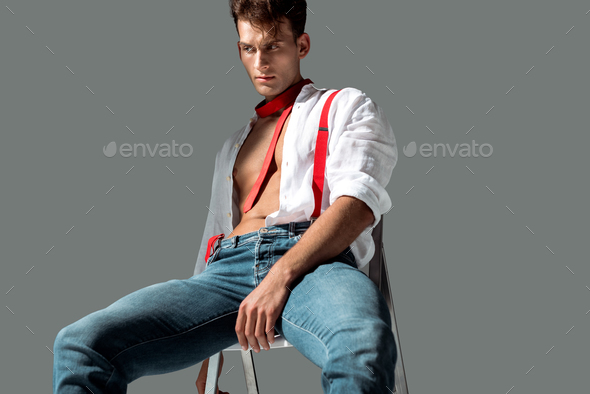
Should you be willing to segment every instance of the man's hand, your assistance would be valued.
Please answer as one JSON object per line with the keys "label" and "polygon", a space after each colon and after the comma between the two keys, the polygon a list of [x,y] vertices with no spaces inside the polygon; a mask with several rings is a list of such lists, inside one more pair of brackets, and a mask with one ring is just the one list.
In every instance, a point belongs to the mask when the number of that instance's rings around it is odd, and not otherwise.
{"label": "man's hand", "polygon": [[265,350],[270,350],[269,342],[274,344],[274,325],[277,319],[280,315],[289,297],[290,291],[287,287],[285,277],[279,269],[275,270],[276,264],[275,265],[260,284],[244,299],[240,305],[235,329],[239,342],[244,350],[248,350],[248,343],[257,354],[260,351],[259,342]]}

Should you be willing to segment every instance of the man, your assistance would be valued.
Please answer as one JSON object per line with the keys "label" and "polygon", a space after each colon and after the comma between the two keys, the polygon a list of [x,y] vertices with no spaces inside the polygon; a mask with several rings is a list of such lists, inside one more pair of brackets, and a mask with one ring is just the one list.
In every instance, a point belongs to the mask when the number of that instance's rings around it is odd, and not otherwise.
{"label": "man", "polygon": [[231,0],[230,6],[238,34],[238,54],[257,92],[266,98],[257,105],[252,120],[227,140],[217,154],[208,217],[193,277],[183,280],[172,280],[142,288],[60,330],[55,342],[54,393],[110,393],[125,393],[128,383],[142,376],[173,372],[204,361],[197,382],[198,394],[203,394],[209,357],[238,342],[245,348],[269,350],[277,331],[322,370],[322,386],[325,393],[388,393],[393,391],[396,351],[388,307],[376,286],[359,268],[367,264],[375,251],[370,231],[392,204],[385,189],[398,157],[393,132],[381,108],[358,89],[346,88],[333,95],[328,117],[329,137],[325,151],[325,174],[318,186],[313,179],[316,140],[322,108],[334,90],[318,89],[300,75],[300,62],[310,51],[310,39],[305,29],[306,1]]}

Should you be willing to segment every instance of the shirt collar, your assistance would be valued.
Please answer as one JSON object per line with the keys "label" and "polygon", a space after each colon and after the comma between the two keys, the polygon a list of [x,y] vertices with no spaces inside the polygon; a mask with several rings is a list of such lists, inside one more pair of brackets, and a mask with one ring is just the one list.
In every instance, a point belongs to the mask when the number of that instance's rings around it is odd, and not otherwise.
{"label": "shirt collar", "polygon": [[[319,89],[315,87],[312,83],[310,83],[303,86],[299,94],[296,98],[293,104],[295,109],[295,104],[299,102],[303,102],[307,100],[311,94],[319,90]],[[255,110],[250,120],[250,124],[252,124],[256,122],[260,117],[258,115],[256,111]],[[265,100],[263,99],[259,104],[263,102]]]}

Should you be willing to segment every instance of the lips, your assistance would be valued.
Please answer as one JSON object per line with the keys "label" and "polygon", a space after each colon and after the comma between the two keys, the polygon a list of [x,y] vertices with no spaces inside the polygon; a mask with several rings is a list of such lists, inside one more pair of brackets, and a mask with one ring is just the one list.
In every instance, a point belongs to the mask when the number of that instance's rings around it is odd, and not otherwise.
{"label": "lips", "polygon": [[257,80],[266,81],[270,80],[271,79],[275,77],[256,77]]}

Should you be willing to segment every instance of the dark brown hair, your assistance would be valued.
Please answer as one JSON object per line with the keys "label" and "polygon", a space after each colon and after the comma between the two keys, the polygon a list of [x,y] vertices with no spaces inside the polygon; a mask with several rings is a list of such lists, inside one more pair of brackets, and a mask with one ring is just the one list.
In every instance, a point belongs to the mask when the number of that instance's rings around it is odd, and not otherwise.
{"label": "dark brown hair", "polygon": [[248,21],[254,28],[260,30],[264,29],[273,39],[278,33],[282,16],[290,20],[294,43],[300,35],[304,33],[306,18],[307,5],[306,0],[294,0],[290,1],[282,0],[229,0],[230,13],[233,18],[239,36],[239,31],[237,26],[238,20]]}

